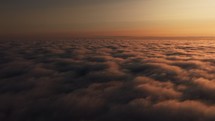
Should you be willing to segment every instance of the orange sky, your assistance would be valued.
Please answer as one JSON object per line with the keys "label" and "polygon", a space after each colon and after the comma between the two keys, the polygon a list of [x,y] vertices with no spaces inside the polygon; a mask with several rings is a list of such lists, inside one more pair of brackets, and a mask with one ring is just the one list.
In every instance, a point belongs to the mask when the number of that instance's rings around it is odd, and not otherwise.
{"label": "orange sky", "polygon": [[9,0],[1,2],[0,7],[0,16],[1,36],[5,36],[9,37],[12,36],[16,37],[21,36],[68,36],[121,36],[215,36],[215,0],[108,0],[92,0],[86,1],[82,0],[78,1],[70,0],[54,1],[48,0],[25,0],[15,1]]}

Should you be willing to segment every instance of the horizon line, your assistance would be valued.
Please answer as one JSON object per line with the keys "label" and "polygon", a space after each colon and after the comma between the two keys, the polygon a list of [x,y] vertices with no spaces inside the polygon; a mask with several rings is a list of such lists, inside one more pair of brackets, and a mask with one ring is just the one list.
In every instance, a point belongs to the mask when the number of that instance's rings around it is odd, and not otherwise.
{"label": "horizon line", "polygon": [[97,35],[99,36],[56,36],[58,37],[54,36],[28,36],[10,37],[6,36],[8,37],[0,37],[0,40],[12,40],[16,39],[20,40],[24,39],[23,40],[35,40],[42,39],[40,40],[47,39],[49,40],[54,39],[60,40],[75,39],[214,39],[215,37],[215,36],[133,36],[127,35],[129,36],[124,35],[120,36],[114,35],[101,36]]}

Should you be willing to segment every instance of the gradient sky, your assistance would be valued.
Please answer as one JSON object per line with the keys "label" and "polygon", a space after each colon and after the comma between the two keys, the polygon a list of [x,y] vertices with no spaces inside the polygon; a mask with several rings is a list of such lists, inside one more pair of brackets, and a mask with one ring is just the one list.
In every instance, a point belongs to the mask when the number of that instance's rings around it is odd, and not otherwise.
{"label": "gradient sky", "polygon": [[106,35],[135,36],[215,36],[215,0],[18,0],[5,0],[0,2],[0,16],[1,36],[5,36],[44,35],[60,35],[64,36],[83,35],[95,35],[102,36]]}

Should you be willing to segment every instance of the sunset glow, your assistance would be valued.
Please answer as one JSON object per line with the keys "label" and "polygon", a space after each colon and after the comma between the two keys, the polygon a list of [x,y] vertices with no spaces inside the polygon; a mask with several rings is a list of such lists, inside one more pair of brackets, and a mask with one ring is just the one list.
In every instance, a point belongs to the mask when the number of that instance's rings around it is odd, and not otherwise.
{"label": "sunset glow", "polygon": [[1,3],[1,11],[0,17],[4,19],[0,19],[1,35],[27,36],[32,35],[45,35],[54,34],[71,36],[80,35],[84,35],[102,36],[106,35],[115,36],[115,35],[126,36],[215,36],[215,13],[214,15],[215,7],[215,0],[131,0],[111,0],[107,1],[99,0],[92,0],[86,1],[82,0],[78,1],[63,0],[62,2],[46,0],[44,1],[40,0],[36,2],[31,0],[22,0],[18,2],[12,2],[9,0]]}
{"label": "sunset glow", "polygon": [[0,121],[215,121],[215,4],[215,0],[0,0]]}

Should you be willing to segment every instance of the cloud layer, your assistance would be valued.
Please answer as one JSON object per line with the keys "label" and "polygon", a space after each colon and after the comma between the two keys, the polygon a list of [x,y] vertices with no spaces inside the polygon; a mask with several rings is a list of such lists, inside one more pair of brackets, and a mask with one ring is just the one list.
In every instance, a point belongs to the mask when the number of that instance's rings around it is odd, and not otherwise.
{"label": "cloud layer", "polygon": [[136,120],[159,121],[215,121],[215,79],[214,81],[215,73],[214,59],[215,55],[215,45],[213,41],[207,40],[179,40],[101,40],[86,40],[44,41],[0,41],[0,116],[0,120],[5,121],[104,121],[131,121]]}

